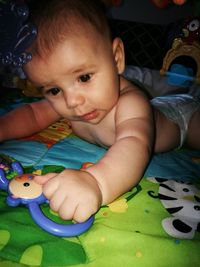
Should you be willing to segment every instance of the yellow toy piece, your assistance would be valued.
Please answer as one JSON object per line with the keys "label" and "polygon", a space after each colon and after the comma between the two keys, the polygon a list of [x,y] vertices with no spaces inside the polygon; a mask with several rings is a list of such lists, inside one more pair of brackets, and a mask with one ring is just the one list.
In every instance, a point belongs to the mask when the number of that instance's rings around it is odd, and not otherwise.
{"label": "yellow toy piece", "polygon": [[192,57],[194,61],[195,61],[197,66],[197,70],[196,75],[194,81],[198,84],[200,84],[200,43],[198,42],[193,42],[192,44],[188,44],[182,41],[181,38],[176,38],[173,43],[172,46],[173,47],[169,50],[164,58],[162,67],[160,71],[160,74],[164,76],[169,69],[175,59],[181,56],[185,56]]}

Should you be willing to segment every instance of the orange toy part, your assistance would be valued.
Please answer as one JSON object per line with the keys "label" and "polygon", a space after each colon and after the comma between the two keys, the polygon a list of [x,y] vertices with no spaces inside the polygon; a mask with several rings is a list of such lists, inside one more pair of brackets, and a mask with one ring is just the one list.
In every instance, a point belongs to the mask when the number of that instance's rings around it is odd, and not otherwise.
{"label": "orange toy part", "polygon": [[181,5],[185,3],[187,1],[185,0],[173,0],[173,3],[177,5]]}
{"label": "orange toy part", "polygon": [[151,1],[156,7],[161,8],[166,8],[171,2],[171,0],[151,0]]}

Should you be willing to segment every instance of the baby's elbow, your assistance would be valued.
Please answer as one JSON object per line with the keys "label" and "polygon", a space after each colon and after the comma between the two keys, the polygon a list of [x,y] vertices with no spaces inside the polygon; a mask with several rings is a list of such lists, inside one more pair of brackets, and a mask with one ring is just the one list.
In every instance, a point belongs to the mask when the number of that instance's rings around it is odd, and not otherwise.
{"label": "baby's elbow", "polygon": [[149,136],[147,137],[142,136],[144,137],[139,136],[141,137],[136,137],[138,140],[138,146],[140,146],[140,150],[143,151],[144,155],[145,153],[148,158],[152,155],[153,147],[153,141],[151,140],[154,140],[150,137],[149,139]]}

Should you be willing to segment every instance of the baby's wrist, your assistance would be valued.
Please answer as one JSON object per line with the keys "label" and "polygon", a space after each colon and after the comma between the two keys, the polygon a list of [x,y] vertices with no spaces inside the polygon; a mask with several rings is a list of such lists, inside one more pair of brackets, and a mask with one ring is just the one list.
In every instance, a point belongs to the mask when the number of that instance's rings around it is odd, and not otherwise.
{"label": "baby's wrist", "polygon": [[96,178],[89,170],[90,169],[85,168],[87,169],[82,169],[82,171],[87,172],[85,173],[89,174],[90,178],[92,179],[96,186],[98,195],[99,196],[100,204],[101,206],[103,203],[103,194],[101,186]]}
{"label": "baby's wrist", "polygon": [[90,177],[92,177],[98,187],[100,193],[101,201],[101,206],[104,205],[106,205],[110,203],[109,196],[109,189],[106,185],[106,184],[103,179],[98,179],[98,175],[95,171],[93,172],[95,165],[91,166],[93,167],[90,167],[83,171],[86,171],[89,175],[90,173]]}

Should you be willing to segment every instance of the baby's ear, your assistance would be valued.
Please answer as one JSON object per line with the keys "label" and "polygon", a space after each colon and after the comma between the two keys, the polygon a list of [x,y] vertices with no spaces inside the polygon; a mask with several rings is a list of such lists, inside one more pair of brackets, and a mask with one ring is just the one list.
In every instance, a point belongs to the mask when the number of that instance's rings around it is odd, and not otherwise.
{"label": "baby's ear", "polygon": [[115,38],[113,41],[112,48],[113,46],[113,51],[114,59],[116,63],[117,71],[118,69],[118,74],[122,74],[124,71],[125,65],[125,61],[124,46],[122,40],[119,38]]}

